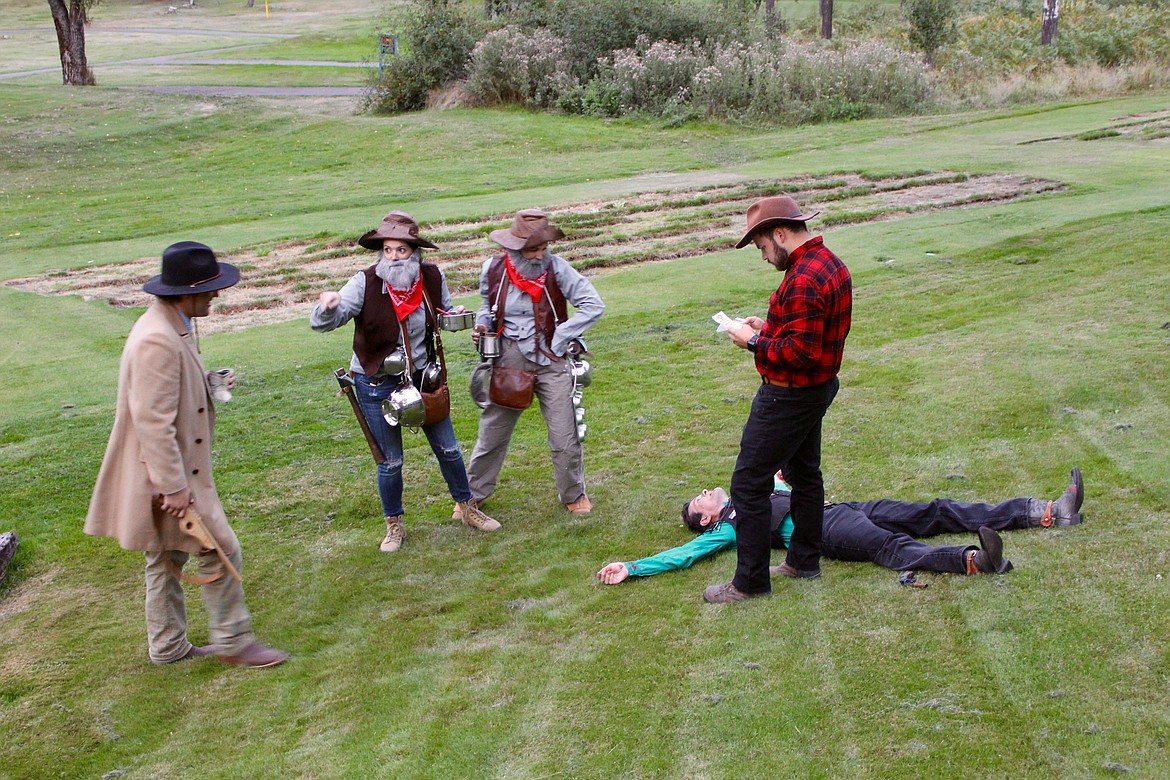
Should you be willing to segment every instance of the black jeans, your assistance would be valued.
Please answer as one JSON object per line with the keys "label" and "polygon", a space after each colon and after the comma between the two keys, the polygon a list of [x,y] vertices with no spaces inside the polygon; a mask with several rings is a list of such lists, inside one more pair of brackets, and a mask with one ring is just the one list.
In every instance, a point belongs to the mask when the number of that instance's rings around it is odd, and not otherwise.
{"label": "black jeans", "polygon": [[825,509],[821,550],[826,557],[849,561],[868,561],[896,571],[918,570],[957,573],[966,573],[965,555],[975,545],[932,546],[917,539],[945,533],[973,532],[983,525],[999,531],[1030,527],[1028,516],[1029,498],[1015,498],[996,505],[968,503],[938,498],[928,503],[901,502],[885,499],[876,501],[836,504]]}
{"label": "black jeans", "polygon": [[762,384],[753,401],[751,412],[742,432],[740,451],[731,482],[731,494],[738,512],[736,528],[738,561],[733,583],[736,588],[746,593],[765,593],[771,590],[769,572],[771,537],[771,498],[776,470],[783,468],[785,480],[792,488],[791,509],[794,527],[787,558],[789,565],[802,570],[818,570],[824,508],[824,487],[820,468],[822,419],[839,390],[839,381],[835,379],[813,387],[785,388]]}

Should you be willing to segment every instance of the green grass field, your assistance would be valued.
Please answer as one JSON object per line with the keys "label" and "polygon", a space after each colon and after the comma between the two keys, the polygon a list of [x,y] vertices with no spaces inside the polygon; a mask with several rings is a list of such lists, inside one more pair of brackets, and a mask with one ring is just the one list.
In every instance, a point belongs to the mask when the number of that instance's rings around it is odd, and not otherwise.
{"label": "green grass field", "polygon": [[[608,310],[589,338],[596,378],[587,393],[586,471],[595,513],[573,519],[557,504],[542,423],[534,411],[521,420],[491,512],[505,529],[480,536],[449,520],[451,504],[424,440],[410,436],[406,458],[408,543],[393,557],[378,553],[382,524],[369,454],[329,372],[349,359],[349,330],[321,337],[300,321],[203,337],[207,366],[235,366],[240,385],[218,414],[216,482],[244,549],[246,591],[259,638],[293,654],[290,664],[255,673],[204,660],[158,669],[146,660],[141,557],[80,529],[113,418],[118,355],[138,310],[0,289],[0,531],[17,531],[22,545],[0,588],[0,778],[602,778],[1166,777],[1170,730],[1170,477],[1170,269],[1170,146],[1135,136],[1070,139],[1170,106],[1170,95],[775,131],[642,125],[469,109],[380,119],[354,115],[352,101],[168,95],[0,80],[0,280],[154,256],[173,240],[200,239],[220,250],[323,233],[358,236],[394,207],[428,221],[623,196],[671,182],[926,170],[1019,174],[1063,181],[1064,191],[823,231],[855,275],[855,310],[840,393],[825,422],[826,489],[836,500],[1055,497],[1078,464],[1087,481],[1083,526],[1004,535],[1015,570],[1005,577],[920,576],[927,589],[900,588],[895,573],[866,564],[827,561],[817,582],[776,582],[773,598],[724,608],[701,604],[701,589],[731,577],[730,553],[678,573],[604,587],[592,575],[609,560],[631,560],[686,541],[677,506],[700,488],[727,484],[757,376],[746,356],[714,333],[711,313],[760,314],[780,277],[748,250],[608,271],[593,277]],[[464,390],[474,353],[459,334],[448,340],[456,433],[469,453],[478,412]],[[22,0],[0,12],[0,29],[29,23],[37,4]],[[192,639],[206,640],[206,623],[195,588],[189,596]],[[135,3],[111,3],[101,14],[130,19]],[[303,21],[295,32],[322,36],[320,22]]]}

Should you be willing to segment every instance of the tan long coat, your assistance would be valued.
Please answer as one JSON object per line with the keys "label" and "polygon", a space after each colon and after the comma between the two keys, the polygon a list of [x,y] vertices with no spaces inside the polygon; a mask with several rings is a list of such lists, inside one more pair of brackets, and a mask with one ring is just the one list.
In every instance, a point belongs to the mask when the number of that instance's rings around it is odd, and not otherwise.
{"label": "tan long coat", "polygon": [[177,519],[151,507],[153,494],[170,494],[189,487],[195,500],[194,506],[225,553],[232,554],[237,540],[227,521],[213,482],[211,455],[215,413],[210,389],[195,341],[174,304],[158,299],[138,320],[129,334],[121,359],[115,422],[84,525],[85,534],[114,537],[127,550],[180,550],[197,555],[201,545],[179,531]]}

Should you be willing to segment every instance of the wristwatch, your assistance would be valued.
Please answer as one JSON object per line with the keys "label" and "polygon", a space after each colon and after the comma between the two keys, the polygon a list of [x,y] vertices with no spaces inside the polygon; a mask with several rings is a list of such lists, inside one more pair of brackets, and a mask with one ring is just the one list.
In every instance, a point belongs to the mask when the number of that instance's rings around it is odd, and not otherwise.
{"label": "wristwatch", "polygon": [[760,333],[757,332],[747,340],[746,345],[746,349],[754,354],[757,350],[757,343],[760,337]]}

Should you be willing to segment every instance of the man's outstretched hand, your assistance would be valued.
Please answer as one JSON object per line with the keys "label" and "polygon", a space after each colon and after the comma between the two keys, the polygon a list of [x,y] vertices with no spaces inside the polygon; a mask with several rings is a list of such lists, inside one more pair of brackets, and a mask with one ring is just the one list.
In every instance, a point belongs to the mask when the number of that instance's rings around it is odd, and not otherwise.
{"label": "man's outstretched hand", "polygon": [[605,584],[611,585],[620,583],[629,577],[629,572],[624,563],[620,562],[614,562],[608,564],[597,572],[597,577]]}

